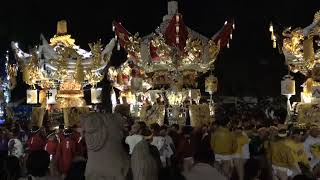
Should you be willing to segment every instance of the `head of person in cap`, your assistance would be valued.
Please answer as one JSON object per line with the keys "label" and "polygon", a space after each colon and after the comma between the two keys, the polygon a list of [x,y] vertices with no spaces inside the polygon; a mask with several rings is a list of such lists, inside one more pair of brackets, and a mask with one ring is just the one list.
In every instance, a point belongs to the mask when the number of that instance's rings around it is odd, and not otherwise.
{"label": "head of person in cap", "polygon": [[67,128],[69,129],[65,129],[63,132],[63,135],[66,137],[70,137],[73,133],[71,128]]}
{"label": "head of person in cap", "polygon": [[298,127],[293,127],[293,129],[291,131],[291,139],[298,143],[300,143],[304,141],[304,138],[306,134],[306,130],[303,129]]}
{"label": "head of person in cap", "polygon": [[30,131],[31,134],[34,134],[40,131],[40,128],[38,126],[34,125],[34,127],[33,125]]}
{"label": "head of person in cap", "polygon": [[283,139],[281,138],[286,138],[288,136],[288,132],[286,128],[281,127],[278,131],[278,138]]}
{"label": "head of person in cap", "polygon": [[153,135],[152,131],[148,129],[144,129],[141,133],[141,134],[146,141],[150,143],[153,141]]}
{"label": "head of person in cap", "polygon": [[60,124],[58,128],[58,133],[63,134],[63,132],[65,128],[64,124]]}
{"label": "head of person in cap", "polygon": [[258,134],[261,140],[266,140],[268,138],[269,134],[268,129],[265,127],[260,128],[258,130]]}

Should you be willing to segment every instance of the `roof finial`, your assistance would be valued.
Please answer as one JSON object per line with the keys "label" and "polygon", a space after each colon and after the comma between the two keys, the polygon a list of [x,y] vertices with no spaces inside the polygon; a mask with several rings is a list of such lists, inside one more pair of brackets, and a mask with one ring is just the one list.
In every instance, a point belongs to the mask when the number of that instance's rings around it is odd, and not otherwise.
{"label": "roof finial", "polygon": [[62,21],[58,21],[57,24],[57,35],[63,35],[67,34],[67,24],[66,20],[60,20]]}

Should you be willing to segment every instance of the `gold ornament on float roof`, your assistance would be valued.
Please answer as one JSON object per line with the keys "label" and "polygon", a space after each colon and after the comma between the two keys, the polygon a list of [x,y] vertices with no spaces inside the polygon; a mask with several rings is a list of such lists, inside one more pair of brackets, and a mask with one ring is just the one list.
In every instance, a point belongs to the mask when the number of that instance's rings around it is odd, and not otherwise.
{"label": "gold ornament on float roof", "polygon": [[[290,27],[285,29],[282,34],[284,38],[283,41],[283,45],[282,49],[284,53],[286,59],[286,63],[289,67],[289,70],[293,72],[300,72],[306,76],[311,76],[315,78],[315,79],[319,79],[316,74],[318,68],[315,68],[315,66],[320,60],[320,45],[318,40],[320,33],[320,10],[316,14],[315,12],[313,23],[305,28],[297,28],[292,30]],[[314,44],[315,41],[318,44]]]}

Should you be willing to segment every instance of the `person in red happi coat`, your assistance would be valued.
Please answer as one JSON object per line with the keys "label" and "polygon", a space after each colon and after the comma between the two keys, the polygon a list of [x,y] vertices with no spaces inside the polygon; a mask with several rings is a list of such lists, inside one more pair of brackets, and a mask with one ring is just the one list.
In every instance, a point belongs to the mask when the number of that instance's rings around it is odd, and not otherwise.
{"label": "person in red happi coat", "polygon": [[59,145],[60,140],[57,134],[53,133],[51,135],[50,133],[47,137],[47,142],[44,149],[53,157],[55,156],[57,149],[58,143]]}
{"label": "person in red happi coat", "polygon": [[86,157],[87,152],[85,140],[83,136],[81,135],[81,131],[82,131],[80,126],[78,125],[74,125],[73,127],[72,125],[73,134],[73,138],[76,143],[76,155],[84,157]]}
{"label": "person in red happi coat", "polygon": [[31,134],[27,142],[27,146],[30,152],[39,150],[43,150],[46,144],[46,138],[41,134],[40,129],[38,126],[33,126],[31,130]]}
{"label": "person in red happi coat", "polygon": [[68,129],[64,131],[64,137],[58,145],[56,155],[56,159],[58,171],[63,175],[65,175],[67,174],[69,170],[74,157],[75,157],[76,153],[76,143],[72,137],[72,130],[70,129]]}
{"label": "person in red happi coat", "polygon": [[46,150],[49,154],[50,156],[50,174],[53,175],[58,175],[57,167],[56,162],[56,154],[58,146],[60,142],[60,139],[58,134],[56,133],[52,133],[47,136],[47,142],[45,146],[45,152]]}

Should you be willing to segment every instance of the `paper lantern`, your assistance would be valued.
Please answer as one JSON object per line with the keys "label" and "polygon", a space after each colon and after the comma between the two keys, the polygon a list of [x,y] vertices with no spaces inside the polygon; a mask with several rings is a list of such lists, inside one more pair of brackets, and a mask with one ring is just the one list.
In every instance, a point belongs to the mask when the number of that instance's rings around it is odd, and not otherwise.
{"label": "paper lantern", "polygon": [[38,93],[37,90],[27,90],[27,104],[37,104],[38,102],[37,97]]}
{"label": "paper lantern", "polygon": [[199,99],[201,95],[200,89],[192,89],[190,90],[189,91],[189,97],[194,100]]}
{"label": "paper lantern", "polygon": [[208,76],[205,80],[205,91],[209,93],[212,93],[217,91],[218,80],[215,76],[212,75]]}
{"label": "paper lantern", "polygon": [[45,94],[46,96],[47,104],[56,104],[56,100],[57,90],[55,89],[48,89],[50,90],[46,90],[46,94]]}
{"label": "paper lantern", "polygon": [[190,99],[196,101],[194,102],[199,103],[201,96],[201,94],[200,89],[193,89],[189,90],[189,95]]}
{"label": "paper lantern", "polygon": [[138,92],[142,90],[142,85],[143,81],[142,78],[134,77],[131,79],[131,88],[132,92]]}
{"label": "paper lantern", "polygon": [[91,101],[93,104],[97,104],[102,102],[102,88],[91,88]]}
{"label": "paper lantern", "polygon": [[284,95],[295,95],[295,81],[294,81],[292,76],[288,75],[285,75],[287,76],[284,76],[282,81],[281,82],[281,94]]}

